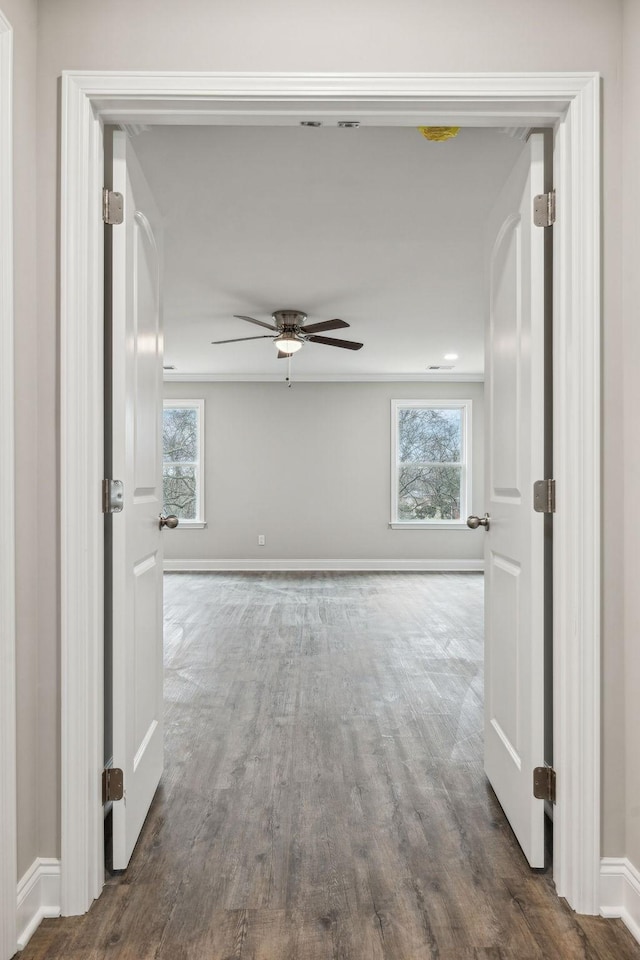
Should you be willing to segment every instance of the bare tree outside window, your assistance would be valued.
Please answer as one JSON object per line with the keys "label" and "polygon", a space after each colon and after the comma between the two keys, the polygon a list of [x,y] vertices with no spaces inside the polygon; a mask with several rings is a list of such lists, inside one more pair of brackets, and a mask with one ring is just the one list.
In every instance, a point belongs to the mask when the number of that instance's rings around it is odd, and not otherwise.
{"label": "bare tree outside window", "polygon": [[165,406],[163,413],[163,494],[165,514],[173,514],[184,520],[198,520],[198,486],[200,453],[199,446],[199,426],[198,419],[199,411],[197,407],[181,406],[171,407]]}
{"label": "bare tree outside window", "polygon": [[461,514],[463,479],[463,429],[464,409],[457,407],[414,406],[398,408],[397,435],[397,520],[407,522],[460,520]]}

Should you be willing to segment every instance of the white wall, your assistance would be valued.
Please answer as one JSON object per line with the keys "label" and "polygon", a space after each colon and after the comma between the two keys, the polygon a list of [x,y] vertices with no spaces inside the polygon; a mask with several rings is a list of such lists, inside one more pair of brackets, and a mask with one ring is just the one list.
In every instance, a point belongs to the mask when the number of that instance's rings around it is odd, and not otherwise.
{"label": "white wall", "polygon": [[[165,383],[165,398],[205,398],[206,468],[206,530],[171,530],[164,539],[165,559],[481,559],[483,551],[482,531],[460,530],[390,530],[390,399],[473,399],[473,511],[484,513],[483,481],[483,383],[295,383],[289,388],[284,382],[240,383]],[[257,547],[257,534],[266,535],[265,547]]]}
{"label": "white wall", "polygon": [[[57,465],[58,461],[57,183],[58,173],[58,80],[62,68],[143,70],[147,69],[249,71],[538,71],[599,70],[603,73],[604,247],[604,588],[603,603],[604,653],[604,852],[613,857],[625,853],[625,817],[619,789],[625,775],[624,702],[622,694],[623,616],[623,504],[622,499],[623,367],[636,379],[634,353],[623,351],[621,305],[621,22],[622,0],[541,0],[527,4],[504,0],[310,0],[293,5],[290,0],[185,0],[178,4],[171,0],[43,0],[39,6],[37,183],[38,195],[38,275],[24,261],[17,273],[17,293],[25,326],[20,329],[18,436],[22,437],[17,479],[24,535],[19,569],[22,675],[30,697],[38,689],[38,707],[24,706],[31,743],[39,743],[41,779],[49,785],[38,797],[39,854],[54,857],[59,851],[56,769],[59,724],[57,639],[59,562]],[[26,188],[36,155],[30,143],[17,167],[26,223],[32,225],[32,195]],[[20,767],[24,803],[33,804],[34,781]],[[5,11],[22,21],[21,9],[33,10],[32,2],[13,0]],[[26,864],[33,842],[22,831],[20,857]],[[33,50],[19,52],[20,69],[32,70]],[[37,338],[31,321],[36,293],[38,302]],[[634,850],[640,841],[640,831],[634,822]],[[638,489],[636,476],[630,475],[632,497]],[[35,454],[42,467],[34,484]],[[635,770],[640,767],[637,757],[628,757]],[[113,36],[117,24],[117,42],[104,42]],[[32,393],[37,389],[37,418]]]}

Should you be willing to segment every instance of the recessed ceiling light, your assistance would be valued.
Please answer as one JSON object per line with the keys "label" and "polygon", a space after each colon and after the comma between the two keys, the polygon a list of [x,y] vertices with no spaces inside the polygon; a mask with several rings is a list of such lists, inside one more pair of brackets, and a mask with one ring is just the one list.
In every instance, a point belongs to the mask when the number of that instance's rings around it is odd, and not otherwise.
{"label": "recessed ceiling light", "polygon": [[458,354],[454,353],[448,353],[444,355],[444,359],[450,361],[459,359],[458,358]]}

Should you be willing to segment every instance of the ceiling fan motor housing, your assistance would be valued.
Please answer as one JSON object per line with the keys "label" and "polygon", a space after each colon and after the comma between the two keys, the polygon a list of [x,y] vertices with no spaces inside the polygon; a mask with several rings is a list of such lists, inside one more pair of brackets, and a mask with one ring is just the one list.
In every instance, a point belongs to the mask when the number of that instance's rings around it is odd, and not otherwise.
{"label": "ceiling fan motor housing", "polygon": [[277,327],[282,330],[289,330],[293,331],[299,326],[304,324],[307,319],[307,314],[299,310],[285,309],[273,311],[272,317]]}

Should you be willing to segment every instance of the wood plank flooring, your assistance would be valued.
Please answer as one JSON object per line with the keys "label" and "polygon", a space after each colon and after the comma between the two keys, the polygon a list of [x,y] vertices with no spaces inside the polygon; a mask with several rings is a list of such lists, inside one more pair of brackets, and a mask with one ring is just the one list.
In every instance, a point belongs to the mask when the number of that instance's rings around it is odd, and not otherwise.
{"label": "wood plank flooring", "polygon": [[270,574],[174,574],[166,577],[166,771],[128,871],[108,878],[103,895],[86,917],[44,921],[21,956],[23,960],[525,960],[639,960],[640,948],[620,921],[578,917],[555,895],[550,873],[530,872],[484,776],[482,766],[482,577],[471,574]]}

